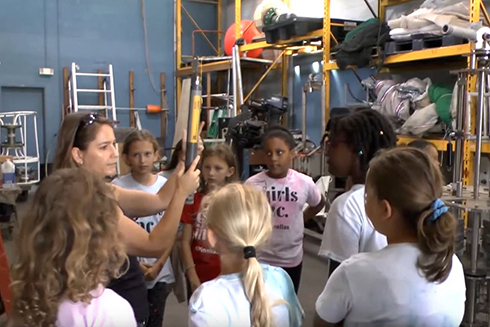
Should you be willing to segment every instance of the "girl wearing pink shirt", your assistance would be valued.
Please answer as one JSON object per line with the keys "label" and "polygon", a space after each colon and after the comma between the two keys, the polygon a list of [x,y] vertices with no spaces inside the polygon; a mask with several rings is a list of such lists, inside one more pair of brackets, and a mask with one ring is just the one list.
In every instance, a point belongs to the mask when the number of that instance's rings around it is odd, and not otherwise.
{"label": "girl wearing pink shirt", "polygon": [[13,266],[12,326],[63,327],[135,327],[136,323],[133,311],[128,302],[111,290],[104,288],[112,278],[117,278],[121,273],[120,269],[127,259],[126,252],[118,231],[117,203],[109,186],[101,179],[81,168],[58,169],[43,181],[36,192],[32,206],[23,220],[17,243],[18,263]]}
{"label": "girl wearing pink shirt", "polygon": [[[270,239],[259,254],[259,262],[283,268],[292,279],[296,293],[298,292],[302,269],[303,254],[304,222],[314,217],[325,206],[325,198],[316,186],[311,177],[298,172],[290,168],[293,159],[295,155],[295,140],[290,131],[281,126],[274,126],[269,129],[263,140],[263,145],[266,157],[267,170],[249,178],[246,183],[253,184],[262,189],[267,195],[273,214],[273,231]],[[310,205],[304,211],[303,209],[306,204]]]}

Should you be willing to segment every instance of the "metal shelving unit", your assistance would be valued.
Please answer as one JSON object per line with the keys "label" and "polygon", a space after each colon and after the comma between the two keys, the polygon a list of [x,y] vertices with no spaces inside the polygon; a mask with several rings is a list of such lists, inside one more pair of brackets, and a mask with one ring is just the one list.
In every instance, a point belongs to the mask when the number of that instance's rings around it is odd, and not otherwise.
{"label": "metal shelving unit", "polygon": [[[288,84],[287,71],[290,65],[291,55],[299,50],[302,46],[297,46],[297,42],[322,40],[323,46],[323,81],[325,85],[324,100],[324,111],[325,124],[328,120],[330,112],[330,71],[338,69],[336,62],[331,59],[330,46],[332,38],[330,14],[330,0],[324,0],[324,24],[323,29],[314,31],[305,36],[295,37],[289,40],[278,42],[274,44],[268,44],[264,41],[256,42],[240,46],[240,51],[248,51],[258,49],[278,49],[285,50],[282,55],[282,86],[283,94],[287,94]],[[382,64],[388,69],[397,69],[401,67],[406,67],[409,62],[411,70],[423,70],[426,64],[432,65],[436,62],[446,65],[446,59],[460,59],[459,62],[453,63],[452,67],[467,68],[470,64],[469,59],[463,57],[474,49],[474,43],[464,44],[414,51],[387,56]],[[183,76],[188,75],[187,68],[182,66],[181,39],[181,10],[182,0],[176,0],[177,4],[177,79],[177,94],[180,98],[180,81]],[[474,142],[466,139],[465,144],[464,168],[466,172],[464,181],[466,185],[472,181],[473,171],[473,163],[472,154],[474,150]],[[479,22],[481,12],[488,20],[488,15],[482,4],[482,0],[470,0],[470,22]],[[386,9],[389,7],[412,1],[414,0],[378,0],[378,17],[384,20]],[[202,65],[202,72],[212,72],[220,70],[227,70],[231,65],[231,59]],[[241,0],[235,0],[235,35],[237,39],[241,37]],[[437,139],[428,139],[435,144],[440,151],[445,151],[449,140]],[[221,29],[221,0],[216,1],[202,1],[217,5],[218,15],[218,29]],[[476,78],[470,78],[467,87],[469,92],[476,92]],[[474,106],[472,106],[471,122],[472,130],[474,132],[475,121]],[[485,142],[482,148],[484,153],[490,153],[490,143]],[[413,138],[407,136],[400,136],[398,141],[404,143]],[[217,49],[221,49],[221,39],[219,36]],[[374,57],[372,63],[377,63],[378,58]],[[289,6],[289,0],[283,0]]]}

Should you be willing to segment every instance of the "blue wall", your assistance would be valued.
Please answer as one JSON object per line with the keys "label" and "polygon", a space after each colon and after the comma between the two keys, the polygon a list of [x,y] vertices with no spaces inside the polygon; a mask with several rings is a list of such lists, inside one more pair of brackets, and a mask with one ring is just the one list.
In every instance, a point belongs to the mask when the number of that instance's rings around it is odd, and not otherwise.
{"label": "blue wall", "polygon": [[[294,76],[293,102],[294,110],[293,128],[301,130],[302,126],[302,85],[307,82],[310,74],[315,72],[312,65],[315,61],[319,63],[319,72],[322,72],[322,58],[321,54],[316,54],[300,57],[293,57],[293,66],[299,66],[299,74],[297,74],[297,68],[295,69]],[[351,70],[336,70],[330,72],[330,108],[341,107],[354,103],[356,101],[349,95],[347,95],[347,104],[344,89],[344,84],[349,84],[351,90],[354,96],[361,100],[366,99],[366,93]],[[322,131],[321,92],[317,91],[307,95],[307,134],[314,143],[318,145],[324,132]],[[368,68],[364,68],[357,71],[361,78],[364,79],[375,73],[375,70]],[[321,80],[322,74],[316,79]]]}
{"label": "blue wall", "polygon": [[[100,68],[106,70],[109,63],[114,65],[116,104],[120,107],[129,107],[129,88],[128,73],[131,69],[135,75],[135,107],[144,107],[148,104],[160,104],[159,92],[153,89],[146,68],[141,9],[141,0],[1,0],[0,23],[0,87],[44,88],[44,129],[44,135],[39,136],[45,141],[44,152],[50,148],[54,152],[55,136],[60,125],[62,101],[62,68],[76,62],[83,72],[93,72]],[[165,72],[167,76],[167,101],[171,110],[169,119],[167,145],[172,141],[174,125],[174,0],[145,0],[149,53],[153,77],[158,89],[160,82],[160,73]],[[185,3],[186,8],[194,15],[198,12],[203,15],[196,19],[202,28],[216,29],[216,7],[190,3]],[[160,115],[150,115],[142,114],[142,125],[160,137]],[[183,14],[184,52],[190,52],[190,33],[194,28]],[[54,77],[39,76],[38,71],[42,67],[54,68]],[[129,114],[122,112],[117,116],[123,126],[129,126]],[[202,36],[197,39],[197,48],[207,52]],[[97,80],[89,80],[85,86],[92,88],[97,88]],[[96,97],[86,100],[96,104]],[[0,108],[0,111],[9,111],[9,108]]]}

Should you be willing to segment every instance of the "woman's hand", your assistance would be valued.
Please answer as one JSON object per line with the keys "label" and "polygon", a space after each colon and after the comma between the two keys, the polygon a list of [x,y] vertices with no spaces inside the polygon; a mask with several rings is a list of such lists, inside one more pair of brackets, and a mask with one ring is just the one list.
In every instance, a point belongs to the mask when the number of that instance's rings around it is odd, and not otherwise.
{"label": "woman's hand", "polygon": [[179,177],[178,178],[177,191],[183,192],[186,196],[191,194],[198,188],[200,179],[199,178],[200,174],[200,170],[196,168],[201,156],[197,156],[185,174],[184,171],[184,164],[180,162],[176,169]]}

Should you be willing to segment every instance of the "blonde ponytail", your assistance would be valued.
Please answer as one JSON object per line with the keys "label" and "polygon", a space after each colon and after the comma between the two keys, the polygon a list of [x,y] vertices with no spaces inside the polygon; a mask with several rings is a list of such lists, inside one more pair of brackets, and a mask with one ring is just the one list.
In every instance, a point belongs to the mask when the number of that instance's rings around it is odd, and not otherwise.
{"label": "blonde ponytail", "polygon": [[269,327],[273,326],[272,311],[270,302],[267,297],[265,287],[263,272],[261,266],[256,258],[251,258],[247,260],[243,275],[243,281],[246,294],[251,304],[251,327]]}
{"label": "blonde ponytail", "polygon": [[236,184],[229,184],[208,197],[203,204],[203,212],[208,222],[208,227],[222,240],[227,244],[228,250],[242,256],[246,259],[242,274],[244,289],[251,306],[250,318],[252,327],[273,327],[272,305],[267,295],[262,267],[255,256],[255,249],[266,243],[272,232],[272,215],[269,203],[263,192],[252,186]]}

